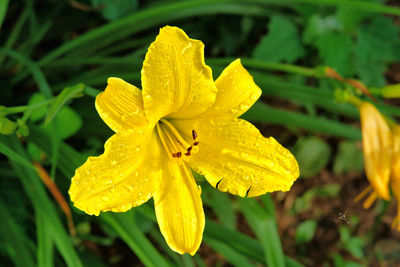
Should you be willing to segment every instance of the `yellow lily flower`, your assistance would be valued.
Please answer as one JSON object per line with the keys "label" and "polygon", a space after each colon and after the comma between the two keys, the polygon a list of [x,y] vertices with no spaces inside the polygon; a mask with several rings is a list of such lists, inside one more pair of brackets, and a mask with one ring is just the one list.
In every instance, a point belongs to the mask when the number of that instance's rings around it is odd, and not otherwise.
{"label": "yellow lily flower", "polygon": [[356,199],[360,199],[366,194],[373,189],[373,191],[364,203],[364,208],[369,208],[377,197],[387,200],[390,200],[390,194],[388,185],[389,181],[390,171],[391,157],[392,137],[390,129],[385,119],[379,111],[373,105],[368,102],[362,102],[359,107],[361,122],[362,140],[364,160],[364,166],[367,178],[370,183],[372,188],[368,188],[361,193]]}
{"label": "yellow lily flower", "polygon": [[191,39],[179,28],[167,26],[162,28],[155,41],[151,44],[145,57],[141,73],[142,90],[118,78],[109,78],[107,88],[97,96],[95,106],[103,121],[116,133],[105,143],[105,153],[97,157],[91,157],[77,169],[68,192],[75,206],[89,214],[97,215],[102,211],[124,212],[147,201],[153,196],[156,215],[161,232],[171,249],[179,253],[195,254],[201,243],[205,221],[201,198],[201,192],[192,175],[192,170],[202,174],[211,185],[221,191],[226,191],[244,197],[252,197],[279,190],[288,191],[299,174],[298,165],[293,155],[273,138],[264,138],[252,124],[238,117],[248,110],[261,95],[261,91],[238,59],[232,62],[214,83],[211,70],[204,62],[204,46],[201,41]]}
{"label": "yellow lily flower", "polygon": [[400,125],[396,125],[392,127],[393,141],[393,154],[392,163],[391,186],[394,197],[397,199],[398,204],[398,208],[397,215],[393,222],[392,227],[398,229],[396,230],[400,231]]}

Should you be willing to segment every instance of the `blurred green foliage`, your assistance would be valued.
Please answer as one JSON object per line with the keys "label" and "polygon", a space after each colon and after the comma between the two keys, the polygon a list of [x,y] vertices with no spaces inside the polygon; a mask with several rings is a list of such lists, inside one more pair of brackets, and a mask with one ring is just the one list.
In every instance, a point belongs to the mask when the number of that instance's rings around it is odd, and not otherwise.
{"label": "blurred green foliage", "polygon": [[[140,86],[140,70],[144,54],[161,27],[168,24],[181,27],[190,37],[202,40],[205,44],[206,61],[212,67],[215,78],[234,58],[240,57],[263,91],[263,97],[243,117],[259,124],[265,136],[273,134],[283,144],[291,146],[298,159],[304,180],[298,180],[293,187],[312,182],[324,170],[342,175],[362,169],[362,155],[359,148],[360,134],[357,109],[347,103],[339,103],[336,92],[362,95],[354,87],[325,77],[324,66],[329,66],[345,77],[358,78],[376,93],[375,97],[380,99],[380,88],[389,82],[400,82],[387,75],[388,68],[400,61],[399,27],[396,23],[400,9],[380,1],[326,0],[205,0],[171,1],[98,0],[66,1],[0,0],[0,81],[3,87],[0,103],[0,153],[4,155],[0,161],[0,213],[3,218],[0,224],[0,263],[5,266],[124,266],[128,265],[165,266],[224,266],[223,262],[235,266],[293,266],[329,264],[336,266],[366,266],[375,259],[366,257],[370,239],[357,236],[353,226],[327,227],[313,211],[314,200],[339,200],[342,184],[338,181],[288,193],[295,200],[287,207],[269,195],[254,199],[242,199],[218,192],[200,178],[198,182],[202,187],[207,219],[202,248],[196,256],[178,255],[170,250],[158,230],[152,203],[148,203],[123,214],[105,213],[98,217],[87,216],[70,205],[77,235],[71,235],[65,215],[41,180],[32,164],[38,162],[45,167],[66,200],[71,176],[87,157],[102,153],[104,142],[112,133],[96,114],[93,98],[105,87],[107,77],[119,77]],[[332,230],[337,236],[337,244],[330,250],[319,249],[323,263],[305,255],[308,245],[317,240],[320,228]],[[400,108],[380,102],[376,104],[387,116],[400,117]],[[289,237],[290,227],[282,228],[279,220],[287,215],[297,224]],[[293,251],[288,245],[305,246],[305,250]],[[277,125],[279,130],[268,131],[270,125]],[[278,202],[278,213],[273,202]]]}

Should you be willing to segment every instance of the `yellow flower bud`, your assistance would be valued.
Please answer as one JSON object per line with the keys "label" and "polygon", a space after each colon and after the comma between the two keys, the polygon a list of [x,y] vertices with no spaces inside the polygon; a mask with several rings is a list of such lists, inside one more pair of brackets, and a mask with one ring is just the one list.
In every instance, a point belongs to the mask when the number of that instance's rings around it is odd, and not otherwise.
{"label": "yellow flower bud", "polygon": [[400,125],[396,125],[392,128],[393,142],[393,147],[392,164],[391,185],[392,191],[398,203],[398,212],[392,226],[398,230],[399,232],[400,230]]}
{"label": "yellow flower bud", "polygon": [[389,127],[385,119],[379,111],[371,103],[363,102],[359,107],[361,121],[362,139],[364,160],[364,164],[366,175],[371,185],[378,197],[386,200],[390,200],[390,195],[388,186],[390,174],[390,168],[392,153],[392,135]]}

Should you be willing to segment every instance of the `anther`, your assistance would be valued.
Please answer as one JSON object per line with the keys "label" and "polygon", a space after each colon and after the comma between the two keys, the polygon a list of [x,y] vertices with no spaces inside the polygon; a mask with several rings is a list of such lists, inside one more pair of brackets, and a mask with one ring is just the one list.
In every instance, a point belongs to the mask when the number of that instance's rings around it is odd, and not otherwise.
{"label": "anther", "polygon": [[199,141],[197,141],[192,144],[195,146],[199,145]]}
{"label": "anther", "polygon": [[178,153],[174,153],[171,155],[175,158],[179,158],[183,155],[182,154],[181,152],[176,152]]}
{"label": "anther", "polygon": [[193,140],[196,140],[198,136],[196,131],[195,131],[193,128],[192,133]]}

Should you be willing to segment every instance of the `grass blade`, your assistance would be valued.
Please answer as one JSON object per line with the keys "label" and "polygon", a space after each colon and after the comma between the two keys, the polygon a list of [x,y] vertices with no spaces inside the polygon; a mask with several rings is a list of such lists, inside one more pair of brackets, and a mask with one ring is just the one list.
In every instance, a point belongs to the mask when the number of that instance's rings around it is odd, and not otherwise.
{"label": "grass blade", "polygon": [[2,24],[5,18],[9,2],[9,0],[0,0],[0,29],[1,29]]}
{"label": "grass blade", "polygon": [[37,249],[37,252],[38,266],[49,267],[55,266],[54,265],[54,249],[53,240],[51,234],[46,228],[47,224],[45,220],[45,216],[41,213],[44,211],[41,211],[36,214],[37,240],[38,245]]}
{"label": "grass blade", "polygon": [[109,213],[102,213],[100,217],[110,225],[128,245],[135,253],[146,266],[152,266],[156,267],[161,266],[169,266],[169,264],[158,252],[139,229],[136,225],[134,221],[132,216],[132,212],[113,214]]}
{"label": "grass blade", "polygon": [[[51,234],[56,246],[68,265],[80,267],[82,264],[73,246],[71,238],[66,232],[59,218],[52,202],[49,198],[43,184],[35,171],[25,165],[13,160],[13,158],[8,158],[10,159],[15,171],[20,178],[21,181],[27,194],[31,200],[36,213],[46,210],[41,214],[45,216],[46,228]],[[16,136],[0,136],[0,143],[4,144],[15,153],[29,161],[24,149]]]}
{"label": "grass blade", "polygon": [[36,264],[32,255],[24,239],[25,239],[21,232],[17,227],[18,224],[13,219],[7,208],[0,199],[0,213],[2,217],[0,227],[0,239],[3,239],[4,243],[9,245],[14,253],[9,253],[17,267],[35,266]]}
{"label": "grass blade", "polygon": [[[240,201],[243,213],[257,237],[261,242],[263,249],[264,255],[268,266],[278,267],[281,266],[285,266],[284,254],[282,249],[275,219],[275,215],[274,210],[266,210],[261,207],[255,199],[244,199]],[[268,202],[271,202],[270,198]]]}
{"label": "grass blade", "polygon": [[353,140],[361,140],[361,133],[359,129],[339,122],[322,117],[310,116],[303,114],[275,108],[269,106],[261,102],[256,102],[250,110],[243,115],[245,119],[256,122],[275,124],[290,127],[298,127],[307,130],[311,132],[328,134],[328,135],[347,138]]}
{"label": "grass blade", "polygon": [[66,103],[70,100],[77,97],[83,96],[83,92],[85,88],[85,84],[78,84],[76,85],[64,88],[60,94],[52,101],[48,109],[45,120],[45,124],[48,124],[57,114]]}
{"label": "grass blade", "polygon": [[205,237],[204,240],[209,246],[219,253],[224,256],[224,258],[234,266],[241,267],[253,267],[254,265],[250,263],[248,259],[244,256],[240,254],[226,243],[219,241],[209,237]]}

